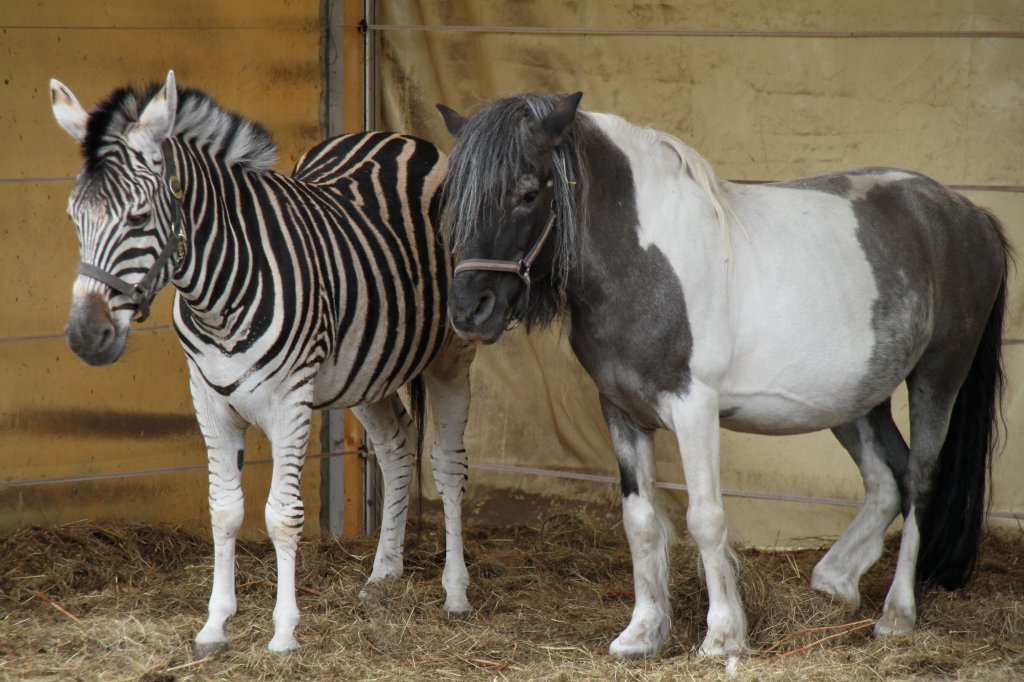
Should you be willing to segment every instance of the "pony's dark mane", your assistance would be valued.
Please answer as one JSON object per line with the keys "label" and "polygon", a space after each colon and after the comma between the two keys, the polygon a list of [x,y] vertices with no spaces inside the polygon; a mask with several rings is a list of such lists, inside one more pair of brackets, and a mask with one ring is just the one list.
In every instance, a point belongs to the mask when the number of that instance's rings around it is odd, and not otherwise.
{"label": "pony's dark mane", "polygon": [[[504,97],[489,104],[472,117],[460,132],[450,158],[443,194],[442,228],[448,233],[451,248],[456,249],[463,245],[476,228],[486,206],[501,205],[501,199],[513,190],[519,177],[537,170],[527,165],[530,160],[538,160],[532,127],[553,110],[562,98],[558,95],[530,93]],[[555,168],[552,191],[557,218],[554,261],[549,275],[536,274],[533,281],[526,319],[528,326],[546,324],[565,309],[565,290],[576,267],[582,239],[589,221],[587,211],[589,179],[581,139],[591,124],[583,113],[579,113],[570,130],[552,155]]]}
{"label": "pony's dark mane", "polygon": [[[221,159],[228,165],[242,165],[256,171],[268,170],[276,160],[277,148],[268,132],[259,124],[223,109],[207,94],[195,89],[186,88],[177,90],[177,112],[175,122],[174,137],[204,149],[213,156]],[[145,107],[158,93],[162,84],[152,84],[142,93],[128,86],[115,90],[90,114],[82,147],[86,173],[96,173],[102,166],[114,146],[123,141],[124,136],[138,120]]]}

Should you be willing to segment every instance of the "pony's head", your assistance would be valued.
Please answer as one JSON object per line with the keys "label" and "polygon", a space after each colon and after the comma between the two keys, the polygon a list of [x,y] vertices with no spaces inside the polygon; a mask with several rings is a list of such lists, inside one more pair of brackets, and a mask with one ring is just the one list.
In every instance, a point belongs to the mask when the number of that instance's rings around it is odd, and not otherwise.
{"label": "pony's head", "polygon": [[173,71],[169,71],[165,83],[153,85],[141,93],[127,87],[116,90],[90,114],[84,110],[73,93],[58,80],[50,80],[52,111],[59,125],[81,144],[84,163],[69,197],[67,211],[76,227],[81,259],[72,292],[72,304],[65,332],[70,347],[83,361],[96,366],[115,362],[123,353],[131,320],[136,313],[144,320],[154,294],[169,282],[183,257],[179,247],[185,244],[180,215],[183,178],[173,171],[174,157],[168,142],[172,137],[193,140],[259,167],[269,167],[276,152],[264,129],[220,109],[207,95],[191,89],[177,90]]}
{"label": "pony's head", "polygon": [[565,96],[531,94],[506,97],[493,102],[468,119],[439,103],[438,108],[455,139],[445,183],[442,222],[456,255],[456,267],[449,298],[449,316],[456,331],[464,337],[492,344],[506,329],[525,319],[529,324],[549,322],[561,309],[564,290],[578,254],[578,225],[583,224],[587,180],[576,135],[580,125],[577,109],[582,93]]}

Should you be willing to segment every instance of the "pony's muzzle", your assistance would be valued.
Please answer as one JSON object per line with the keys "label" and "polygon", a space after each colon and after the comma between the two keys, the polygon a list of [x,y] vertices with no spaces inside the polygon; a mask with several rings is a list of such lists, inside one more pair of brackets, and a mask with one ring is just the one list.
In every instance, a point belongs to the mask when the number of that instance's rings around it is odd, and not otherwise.
{"label": "pony's muzzle", "polygon": [[124,347],[124,339],[118,330],[111,316],[107,301],[100,293],[91,293],[74,297],[65,333],[69,347],[78,357],[88,364],[96,366],[109,364],[119,359]]}
{"label": "pony's muzzle", "polygon": [[488,322],[494,313],[496,299],[494,293],[490,289],[480,292],[464,291],[457,293],[453,291],[449,301],[449,314],[454,329],[461,335],[467,337],[483,337],[481,331],[488,326]]}

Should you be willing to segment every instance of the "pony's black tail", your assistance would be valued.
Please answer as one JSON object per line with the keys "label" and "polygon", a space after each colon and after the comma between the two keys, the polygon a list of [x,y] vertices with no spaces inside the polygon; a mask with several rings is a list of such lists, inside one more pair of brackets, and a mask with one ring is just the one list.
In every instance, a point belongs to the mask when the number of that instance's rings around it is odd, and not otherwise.
{"label": "pony's black tail", "polygon": [[[917,582],[953,589],[960,587],[968,581],[975,567],[986,508],[986,485],[991,474],[991,455],[998,439],[997,423],[999,403],[1005,380],[1001,360],[1003,322],[1006,303],[1006,273],[1004,277],[967,376],[955,400],[946,437],[939,456],[937,477],[925,512],[919,523],[921,536],[917,567]],[[1008,262],[1010,250],[1004,238],[1004,251]],[[998,223],[992,218],[994,225],[1002,236]]]}
{"label": "pony's black tail", "polygon": [[409,400],[409,412],[413,421],[413,426],[416,433],[415,456],[415,466],[417,485],[417,533],[419,532],[422,515],[423,486],[422,481],[422,455],[425,427],[425,400],[426,390],[424,381],[422,377],[417,377],[408,384]]}

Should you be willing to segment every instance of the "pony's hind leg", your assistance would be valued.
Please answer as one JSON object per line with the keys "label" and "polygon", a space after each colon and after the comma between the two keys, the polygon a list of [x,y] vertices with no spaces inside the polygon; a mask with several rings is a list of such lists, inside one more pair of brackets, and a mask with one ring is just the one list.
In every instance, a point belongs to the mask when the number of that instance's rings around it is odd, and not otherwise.
{"label": "pony's hind leg", "polygon": [[901,510],[901,492],[897,481],[903,477],[907,464],[908,448],[892,418],[890,401],[886,400],[861,418],[834,429],[833,433],[858,465],[865,485],[865,505],[847,529],[814,568],[811,584],[813,588],[844,600],[855,611],[860,603],[859,582],[864,573],[881,556],[885,531]]}
{"label": "pony's hind leg", "polygon": [[[367,585],[387,579],[400,577],[403,572],[403,548],[409,501],[409,487],[412,481],[416,439],[411,419],[397,395],[391,395],[381,400],[353,407],[352,411],[364,426],[382,473],[384,492],[382,507],[382,518],[377,550]],[[359,595],[366,599],[369,594],[365,587]]]}
{"label": "pony's hind leg", "polygon": [[445,611],[454,617],[466,617],[472,610],[466,594],[469,578],[464,557],[462,530],[462,500],[468,473],[468,462],[463,440],[470,407],[470,386],[469,371],[476,347],[454,337],[424,373],[428,397],[431,404],[436,434],[431,457],[431,468],[435,483],[441,496],[444,510],[446,542],[446,555],[442,584],[446,592]]}
{"label": "pony's hind leg", "polygon": [[673,536],[671,526],[658,507],[654,496],[655,468],[652,432],[639,426],[627,415],[602,396],[601,407],[612,438],[620,468],[623,522],[632,555],[635,603],[630,623],[610,645],[610,654],[622,658],[655,657],[668,636],[671,623],[668,583],[669,552]]}
{"label": "pony's hind leg", "polygon": [[[910,422],[911,442],[907,473],[904,478],[907,488],[903,503],[904,522],[895,574],[884,604],[883,611],[875,626],[875,634],[880,635],[904,634],[912,630],[916,622],[915,586],[923,516],[931,498],[940,453],[946,436],[959,382],[947,380],[938,380],[934,373],[923,369],[927,364],[920,363],[907,380],[910,409]],[[951,504],[954,500],[934,500],[939,504]]]}

